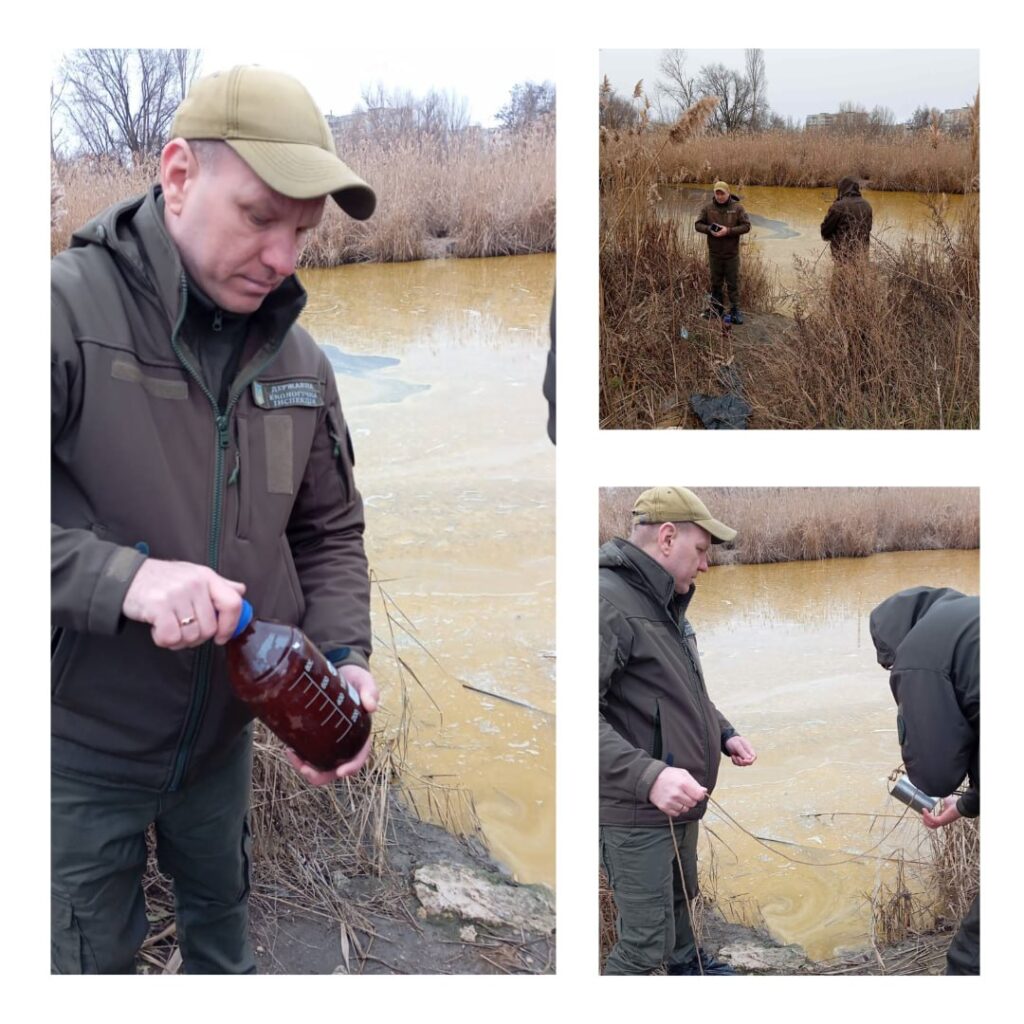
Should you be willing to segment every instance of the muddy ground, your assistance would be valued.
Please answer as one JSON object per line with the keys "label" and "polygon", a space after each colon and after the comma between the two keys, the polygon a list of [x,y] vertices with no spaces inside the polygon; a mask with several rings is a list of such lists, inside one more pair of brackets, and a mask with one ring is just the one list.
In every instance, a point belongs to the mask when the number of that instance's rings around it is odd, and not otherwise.
{"label": "muddy ground", "polygon": [[555,939],[543,921],[512,927],[474,918],[470,913],[428,913],[417,891],[416,874],[429,865],[446,864],[488,879],[496,893],[514,897],[536,887],[518,886],[487,854],[479,843],[458,838],[435,826],[416,820],[396,807],[393,818],[394,832],[388,855],[388,870],[381,878],[361,877],[342,880],[340,886],[352,909],[354,921],[346,955],[340,923],[309,912],[297,913],[257,898],[253,903],[252,922],[259,972],[270,974],[532,974],[555,973]]}

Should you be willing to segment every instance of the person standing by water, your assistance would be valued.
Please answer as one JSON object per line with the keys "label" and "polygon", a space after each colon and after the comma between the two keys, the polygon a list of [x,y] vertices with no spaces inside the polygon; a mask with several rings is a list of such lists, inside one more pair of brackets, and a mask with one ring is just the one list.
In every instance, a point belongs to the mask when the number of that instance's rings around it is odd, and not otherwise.
{"label": "person standing by water", "polygon": [[669,975],[729,975],[735,971],[697,947],[690,914],[698,890],[697,851],[698,828],[718,776],[719,759],[724,753],[736,766],[751,766],[757,758],[753,748],[714,707],[704,683],[695,634],[686,617],[698,574],[707,570],[709,546],[734,539],[736,531],[714,519],[695,493],[680,487],[656,487],[642,493],[635,502],[630,540],[612,539],[599,552],[600,855],[618,909],[618,940],[607,958],[604,974],[649,974],[664,964]]}
{"label": "person standing by water", "polygon": [[[898,707],[897,733],[909,780],[925,793],[942,796],[942,810],[936,816],[925,810],[923,817],[926,828],[941,828],[960,818],[980,815],[980,667],[980,600],[949,588],[915,587],[893,595],[870,612],[870,629],[879,664],[890,672],[890,686]],[[952,941],[947,956],[947,974],[974,975],[980,973],[980,909],[977,895]],[[969,787],[958,795],[952,794],[967,778]]]}
{"label": "person standing by water", "polygon": [[873,219],[872,206],[861,196],[859,179],[847,175],[838,182],[837,197],[831,205],[820,227],[821,238],[830,244],[832,258],[838,264],[867,258]]}
{"label": "person standing by water", "polygon": [[[371,637],[363,506],[353,475],[354,456],[331,367],[323,352],[296,321],[307,297],[294,273],[305,240],[321,219],[327,195],[356,220],[371,216],[374,191],[337,157],[329,128],[308,91],[292,77],[261,68],[239,67],[198,80],[179,108],[160,159],[160,181],[146,195],[115,205],[84,226],[52,264],[52,318],[51,969],[57,973],[130,973],[148,928],[141,883],[147,860],[145,833],[154,824],[159,865],[174,881],[177,936],[186,973],[254,973],[248,918],[252,716],[230,689],[223,648],[239,620],[243,591],[261,616],[296,624],[328,655],[371,713],[379,695],[368,665]],[[352,761],[325,773],[289,754],[294,769],[315,786],[358,772],[370,754],[369,739]]]}
{"label": "person standing by water", "polygon": [[739,304],[740,282],[740,236],[750,231],[749,218],[737,195],[732,194],[728,184],[718,180],[713,187],[713,197],[702,209],[695,225],[696,231],[707,236],[711,294],[711,306],[701,315],[705,318],[722,317],[724,309],[724,287],[728,287],[731,319],[736,325],[744,322]]}

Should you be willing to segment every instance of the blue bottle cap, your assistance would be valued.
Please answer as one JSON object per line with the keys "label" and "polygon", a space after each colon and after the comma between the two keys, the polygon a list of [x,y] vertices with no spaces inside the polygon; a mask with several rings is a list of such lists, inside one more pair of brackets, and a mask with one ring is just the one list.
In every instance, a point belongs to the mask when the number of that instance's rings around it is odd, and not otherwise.
{"label": "blue bottle cap", "polygon": [[243,599],[242,604],[242,611],[237,625],[232,635],[231,639],[238,637],[250,623],[253,617],[253,609],[251,605],[247,600]]}

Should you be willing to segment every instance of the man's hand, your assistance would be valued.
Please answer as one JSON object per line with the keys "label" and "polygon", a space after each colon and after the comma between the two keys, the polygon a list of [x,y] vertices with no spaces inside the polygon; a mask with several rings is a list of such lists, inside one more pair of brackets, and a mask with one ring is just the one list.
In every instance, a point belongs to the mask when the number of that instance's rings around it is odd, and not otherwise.
{"label": "man's hand", "polygon": [[748,741],[741,736],[737,735],[727,740],[724,745],[726,750],[730,755],[733,764],[739,766],[748,766],[754,763],[757,755]]}
{"label": "man's hand", "polygon": [[956,796],[946,796],[943,800],[943,810],[937,815],[933,815],[928,811],[922,812],[924,823],[929,829],[938,829],[962,817],[956,806],[957,800]]}
{"label": "man's hand", "polygon": [[243,583],[226,579],[207,567],[192,563],[148,558],[141,565],[131,583],[123,601],[122,612],[129,619],[150,624],[153,641],[157,647],[178,650],[198,646],[212,638],[219,644],[225,644],[233,633],[239,619],[245,587]]}
{"label": "man's hand", "polygon": [[[364,745],[353,759],[338,766],[334,770],[323,771],[303,760],[291,748],[286,748],[286,756],[290,764],[306,781],[315,786],[325,785],[355,774],[361,769],[368,759],[372,748],[372,731]],[[379,692],[371,673],[359,665],[349,664],[338,667],[342,677],[356,689],[360,696],[360,700],[365,711],[372,714],[378,708]]]}
{"label": "man's hand", "polygon": [[698,783],[687,770],[667,766],[657,777],[648,795],[649,801],[669,816],[674,817],[692,808],[707,796],[707,789]]}

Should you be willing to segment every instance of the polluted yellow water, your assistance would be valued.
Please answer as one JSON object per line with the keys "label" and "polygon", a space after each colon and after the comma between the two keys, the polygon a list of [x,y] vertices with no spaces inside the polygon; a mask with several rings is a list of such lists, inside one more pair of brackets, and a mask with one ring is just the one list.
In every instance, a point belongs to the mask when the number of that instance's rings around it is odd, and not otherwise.
{"label": "polluted yellow water", "polygon": [[[949,586],[967,593],[978,594],[978,551],[933,551],[883,554],[867,558],[713,568],[701,577],[688,616],[695,627],[709,691],[718,708],[754,746],[759,758],[752,767],[737,768],[724,758],[712,806],[708,811],[701,855],[705,871],[714,863],[718,901],[733,919],[753,924],[760,916],[778,941],[800,944],[814,960],[869,946],[871,934],[870,899],[880,886],[892,884],[895,870],[890,861],[849,856],[870,851],[875,858],[902,850],[909,861],[927,857],[929,833],[917,815],[888,795],[888,776],[901,762],[888,674],[878,666],[867,620],[873,607],[896,591],[916,585]],[[779,841],[762,846],[747,834]]]}
{"label": "polluted yellow water", "polygon": [[[799,278],[794,257],[819,267],[830,264],[829,247],[820,237],[820,225],[837,194],[836,188],[806,188],[763,186],[749,186],[734,189],[751,219],[751,229],[741,244],[759,252],[775,272],[782,288],[788,291],[798,288]],[[872,245],[896,247],[907,237],[924,238],[930,230],[935,207],[948,219],[958,218],[964,199],[963,195],[881,191],[864,188],[861,193],[873,209]],[[700,209],[711,197],[711,185],[692,185],[661,186],[661,209],[677,218],[690,230]]]}
{"label": "polluted yellow water", "polygon": [[[537,256],[349,266],[300,274],[311,297],[302,320],[331,357],[355,449],[357,481],[366,505],[368,556],[381,588],[374,594],[375,674],[384,696],[380,725],[396,728],[402,689],[394,659],[384,648],[392,646],[416,676],[405,675],[412,711],[407,752],[410,774],[471,793],[491,853],[524,881],[555,885],[554,449],[546,434],[547,406],[541,390],[548,345],[548,321],[554,281],[554,256]],[[412,782],[417,804],[427,811],[432,796]]]}

